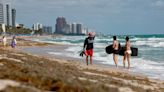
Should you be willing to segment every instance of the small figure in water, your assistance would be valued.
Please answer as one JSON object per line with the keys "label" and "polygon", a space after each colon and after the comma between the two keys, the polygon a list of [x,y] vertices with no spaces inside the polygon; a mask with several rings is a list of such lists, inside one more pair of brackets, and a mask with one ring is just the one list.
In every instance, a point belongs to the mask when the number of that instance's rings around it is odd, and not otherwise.
{"label": "small figure in water", "polygon": [[11,47],[14,48],[16,47],[17,41],[16,40],[16,36],[13,36],[11,43]]}
{"label": "small figure in water", "polygon": [[2,39],[3,46],[6,47],[7,41],[7,40],[6,36],[3,36]]}

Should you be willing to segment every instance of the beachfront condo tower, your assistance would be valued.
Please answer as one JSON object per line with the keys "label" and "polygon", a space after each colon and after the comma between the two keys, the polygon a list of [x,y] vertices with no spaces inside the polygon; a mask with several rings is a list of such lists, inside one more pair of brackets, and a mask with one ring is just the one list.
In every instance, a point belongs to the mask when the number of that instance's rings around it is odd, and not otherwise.
{"label": "beachfront condo tower", "polygon": [[58,17],[56,20],[56,28],[55,32],[59,34],[64,34],[65,33],[65,29],[67,24],[66,19],[63,17]]}
{"label": "beachfront condo tower", "polygon": [[15,27],[16,15],[16,9],[12,9],[12,27]]}
{"label": "beachfront condo tower", "polygon": [[71,28],[72,28],[72,32],[73,34],[77,34],[77,30],[76,23],[72,23]]}
{"label": "beachfront condo tower", "polygon": [[78,23],[76,27],[77,31],[77,34],[82,34],[82,24]]}
{"label": "beachfront condo tower", "polygon": [[6,13],[7,23],[7,27],[11,26],[10,25],[10,8],[8,3],[6,6]]}
{"label": "beachfront condo tower", "polygon": [[4,14],[3,5],[4,4],[0,3],[0,24],[3,24],[4,22]]}

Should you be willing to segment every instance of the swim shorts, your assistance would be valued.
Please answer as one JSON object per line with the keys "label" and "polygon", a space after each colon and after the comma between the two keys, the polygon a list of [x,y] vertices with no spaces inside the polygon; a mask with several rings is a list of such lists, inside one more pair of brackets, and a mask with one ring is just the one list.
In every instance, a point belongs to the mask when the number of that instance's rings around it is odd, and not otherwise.
{"label": "swim shorts", "polygon": [[85,55],[88,56],[93,56],[93,49],[88,49],[90,50],[85,50]]}

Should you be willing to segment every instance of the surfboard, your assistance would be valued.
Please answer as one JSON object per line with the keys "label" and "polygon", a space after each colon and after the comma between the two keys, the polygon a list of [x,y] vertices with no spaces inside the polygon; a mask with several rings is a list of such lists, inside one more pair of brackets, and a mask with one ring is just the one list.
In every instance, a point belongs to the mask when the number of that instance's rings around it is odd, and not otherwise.
{"label": "surfboard", "polygon": [[110,45],[106,47],[105,50],[107,54],[109,54],[113,53],[113,47],[112,46],[114,45]]}
{"label": "surfboard", "polygon": [[[112,44],[108,46],[105,48],[106,53],[108,54],[112,54],[113,52],[113,46],[112,48],[113,45]],[[138,56],[138,48],[132,47],[131,48],[132,53],[131,56]],[[121,47],[119,50],[119,55],[123,56],[125,51],[125,47]]]}

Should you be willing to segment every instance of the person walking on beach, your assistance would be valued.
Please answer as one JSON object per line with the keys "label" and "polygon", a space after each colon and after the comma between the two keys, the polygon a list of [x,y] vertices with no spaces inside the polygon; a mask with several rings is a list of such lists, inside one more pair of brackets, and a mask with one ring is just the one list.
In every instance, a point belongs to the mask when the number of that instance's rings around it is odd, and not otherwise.
{"label": "person walking on beach", "polygon": [[3,47],[6,47],[7,41],[6,36],[3,36],[2,39]]}
{"label": "person walking on beach", "polygon": [[125,46],[125,50],[123,60],[124,69],[125,67],[125,62],[127,58],[128,64],[128,69],[130,69],[130,57],[132,52],[131,49],[131,44],[129,40],[129,37],[127,35],[125,39],[126,41]]}
{"label": "person walking on beach", "polygon": [[17,36],[13,36],[11,43],[11,47],[14,48],[15,48],[16,44],[17,44],[16,37]]}
{"label": "person walking on beach", "polygon": [[88,35],[89,36],[85,39],[83,48],[84,52],[84,53],[86,56],[86,63],[88,66],[88,57],[90,57],[90,63],[92,66],[92,62],[93,50],[94,46],[93,46],[95,35],[95,33],[89,32]]}
{"label": "person walking on beach", "polygon": [[117,66],[118,63],[118,59],[119,49],[119,44],[117,40],[116,36],[113,36],[113,59],[117,68],[118,64]]}

